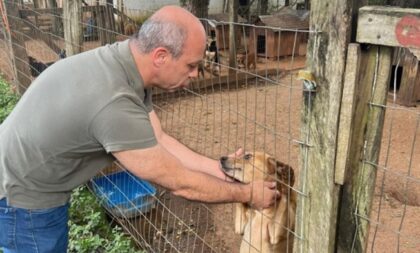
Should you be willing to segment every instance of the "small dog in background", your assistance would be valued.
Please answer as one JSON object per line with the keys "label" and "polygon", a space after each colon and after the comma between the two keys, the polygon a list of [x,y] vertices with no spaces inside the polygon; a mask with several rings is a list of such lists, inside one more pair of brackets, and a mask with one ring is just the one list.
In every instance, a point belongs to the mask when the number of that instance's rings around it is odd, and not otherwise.
{"label": "small dog in background", "polygon": [[[56,62],[54,61],[45,63],[37,60],[33,57],[32,56],[28,56],[28,60],[30,71],[32,76],[35,77],[39,76],[42,72],[50,66]],[[58,54],[59,59],[62,59],[66,58],[66,50],[62,48]]]}
{"label": "small dog in background", "polygon": [[215,75],[219,75],[220,73],[220,68],[218,50],[215,39],[214,41],[213,39],[207,47],[205,54],[206,63],[205,67],[211,70],[210,71],[210,72]]}
{"label": "small dog in background", "polygon": [[252,51],[247,51],[249,52],[242,53],[238,53],[236,59],[237,57],[237,61],[238,67],[243,67],[246,69],[251,69],[251,65],[255,71],[256,67],[256,56],[254,52]]}
{"label": "small dog in background", "polygon": [[200,77],[200,73],[202,78],[203,78],[205,77],[204,72],[204,64],[202,60],[198,65],[198,78]]}
{"label": "small dog in background", "polygon": [[129,36],[131,36],[137,33],[138,32],[137,29],[136,25],[135,25],[131,23],[126,22],[125,24],[124,22],[124,35]]}
{"label": "small dog in background", "polygon": [[235,233],[244,235],[240,248],[240,253],[255,253],[260,252],[269,253],[292,252],[293,242],[293,234],[288,232],[294,230],[296,207],[296,191],[286,189],[292,187],[294,183],[294,171],[292,167],[277,160],[273,157],[263,152],[257,152],[253,153],[247,153],[240,157],[220,157],[222,169],[226,175],[237,181],[245,183],[250,183],[256,180],[277,180],[277,188],[281,193],[281,199],[272,207],[258,211],[244,204],[239,203],[235,204]]}

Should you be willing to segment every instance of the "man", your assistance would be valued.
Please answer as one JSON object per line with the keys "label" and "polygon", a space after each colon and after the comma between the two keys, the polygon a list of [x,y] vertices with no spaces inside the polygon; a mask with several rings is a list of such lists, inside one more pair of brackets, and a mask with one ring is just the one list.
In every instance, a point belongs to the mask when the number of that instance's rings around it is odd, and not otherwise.
{"label": "man", "polygon": [[167,188],[174,194],[192,200],[208,202],[237,202],[248,203],[258,208],[271,206],[279,195],[273,182],[255,182],[253,186],[225,181],[218,162],[193,152],[163,131],[156,113],[152,109],[150,88],[157,87],[170,91],[188,86],[191,78],[198,76],[197,68],[202,59],[205,48],[206,36],[202,25],[192,14],[181,8],[173,6],[166,6],[156,12],[141,28],[136,38],[100,48],[61,60],[44,71],[31,85],[0,129],[0,247],[4,248],[5,252],[67,252],[67,216],[68,202],[71,190],[93,177],[99,169],[108,165],[116,158],[130,171],[139,177]]}

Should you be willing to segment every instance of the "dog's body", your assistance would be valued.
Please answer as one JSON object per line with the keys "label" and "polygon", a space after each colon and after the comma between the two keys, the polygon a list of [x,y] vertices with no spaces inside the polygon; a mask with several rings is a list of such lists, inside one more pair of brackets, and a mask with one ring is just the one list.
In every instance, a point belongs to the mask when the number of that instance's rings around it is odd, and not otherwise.
{"label": "dog's body", "polygon": [[254,52],[250,51],[247,53],[238,53],[237,56],[237,62],[238,66],[242,66],[246,69],[251,69],[251,65],[253,69],[256,69],[256,56]]}
{"label": "dog's body", "polygon": [[290,188],[294,183],[294,170],[289,166],[276,160],[272,157],[262,152],[257,152],[254,154],[246,154],[242,157],[233,158],[223,157],[221,159],[222,168],[225,174],[238,181],[245,183],[250,183],[256,180],[276,180],[278,189],[281,193],[281,200],[272,207],[259,211],[251,208],[244,204],[236,204],[235,209],[235,233],[243,234],[243,239],[240,248],[240,253],[253,253],[262,252],[266,253],[277,252],[292,252],[293,242],[293,234],[288,231],[294,231],[294,223],[296,208],[296,193]]}
{"label": "dog's body", "polygon": [[216,41],[213,40],[207,48],[205,52],[206,66],[206,68],[209,68],[211,74],[218,75],[220,74],[220,68],[218,50],[216,45]]}
{"label": "dog's body", "polygon": [[199,79],[201,75],[203,79],[204,77],[205,79],[204,70],[204,63],[201,61],[198,65],[197,70],[198,68],[198,77]]}
{"label": "dog's body", "polygon": [[137,27],[132,23],[128,23],[128,22],[124,24],[124,35],[129,36],[131,36],[137,33]]}

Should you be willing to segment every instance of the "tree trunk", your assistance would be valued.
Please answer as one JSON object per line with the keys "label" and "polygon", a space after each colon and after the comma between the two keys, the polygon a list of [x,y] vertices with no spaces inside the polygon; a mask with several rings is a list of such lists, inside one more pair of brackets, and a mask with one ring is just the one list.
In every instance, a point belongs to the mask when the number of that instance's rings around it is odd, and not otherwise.
{"label": "tree trunk", "polygon": [[66,43],[66,51],[68,56],[80,53],[81,51],[81,46],[83,42],[83,32],[81,19],[82,17],[82,0],[68,0],[63,2],[63,18],[64,32],[64,36]]}
{"label": "tree trunk", "polygon": [[196,17],[201,18],[207,18],[208,16],[208,9],[210,0],[188,0],[188,6],[190,10]]}
{"label": "tree trunk", "polygon": [[49,8],[53,9],[52,14],[51,12],[52,18],[52,33],[59,36],[62,36],[62,28],[63,30],[62,24],[59,13],[57,10],[57,4],[56,0],[47,0],[47,8]]}
{"label": "tree trunk", "polygon": [[268,12],[268,0],[259,0],[258,5],[258,14],[261,15],[266,15]]}

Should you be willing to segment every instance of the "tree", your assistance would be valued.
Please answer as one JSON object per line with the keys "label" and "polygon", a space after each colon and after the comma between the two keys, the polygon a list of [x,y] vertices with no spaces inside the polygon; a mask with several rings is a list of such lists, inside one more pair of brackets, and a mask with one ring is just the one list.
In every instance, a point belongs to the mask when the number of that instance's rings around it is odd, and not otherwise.
{"label": "tree", "polygon": [[196,17],[201,18],[207,18],[208,16],[208,9],[210,0],[180,0],[181,6],[183,6],[185,7],[195,15]]}
{"label": "tree", "polygon": [[261,15],[266,15],[268,12],[268,0],[259,0],[258,3],[258,14]]}
{"label": "tree", "polygon": [[47,4],[46,2],[47,8],[53,9],[52,10],[52,30],[53,34],[60,35],[62,36],[62,32],[61,34],[63,28],[62,25],[59,12],[57,10],[57,1],[55,0],[47,0]]}

